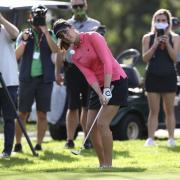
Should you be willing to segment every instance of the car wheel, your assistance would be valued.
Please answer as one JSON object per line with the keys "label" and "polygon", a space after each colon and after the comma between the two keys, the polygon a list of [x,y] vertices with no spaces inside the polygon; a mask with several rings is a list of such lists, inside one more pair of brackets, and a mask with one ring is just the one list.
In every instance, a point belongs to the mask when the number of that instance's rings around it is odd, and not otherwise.
{"label": "car wheel", "polygon": [[134,114],[129,114],[125,116],[122,121],[121,121],[114,127],[112,127],[113,139],[116,140],[120,140],[137,139],[142,138],[143,134],[144,125],[141,122],[141,121],[140,117]]}
{"label": "car wheel", "polygon": [[57,127],[56,125],[50,124],[49,123],[49,127],[50,137],[51,135],[52,139],[57,140],[66,140],[67,137],[66,128],[65,126],[61,126]]}

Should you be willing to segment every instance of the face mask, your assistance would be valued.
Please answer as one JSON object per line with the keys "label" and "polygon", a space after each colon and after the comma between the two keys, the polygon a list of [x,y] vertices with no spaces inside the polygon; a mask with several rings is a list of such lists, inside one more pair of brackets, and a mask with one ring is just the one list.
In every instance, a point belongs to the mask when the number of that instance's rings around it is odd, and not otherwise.
{"label": "face mask", "polygon": [[77,17],[85,17],[86,15],[86,11],[82,9],[80,10],[76,10],[74,11],[74,15]]}
{"label": "face mask", "polygon": [[154,24],[156,29],[161,29],[165,30],[168,26],[170,24],[167,23],[163,23],[159,22]]}

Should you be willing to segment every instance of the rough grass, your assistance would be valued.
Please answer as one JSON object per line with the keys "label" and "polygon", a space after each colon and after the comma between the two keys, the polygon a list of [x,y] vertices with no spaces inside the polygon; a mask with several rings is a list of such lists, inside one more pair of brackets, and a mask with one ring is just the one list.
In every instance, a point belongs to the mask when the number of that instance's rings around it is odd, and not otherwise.
{"label": "rough grass", "polygon": [[[100,170],[98,167],[98,162],[95,154],[93,150],[83,150],[81,154],[76,156],[71,153],[72,150],[64,149],[64,145],[65,141],[53,141],[49,138],[45,138],[43,146],[44,151],[39,153],[39,157],[33,157],[29,148],[25,140],[23,140],[24,144],[23,148],[24,152],[23,154],[13,154],[10,160],[0,160],[0,179],[7,179],[5,178],[14,179],[39,179],[41,176],[44,180],[49,179],[63,179],[59,177],[63,177],[65,179],[90,179],[95,177],[99,179],[144,179],[146,176],[146,179],[160,179],[174,179],[179,178],[180,172],[180,158],[179,154],[180,150],[180,139],[177,140],[177,147],[173,148],[168,148],[166,145],[166,140],[156,140],[158,146],[154,147],[144,147],[144,140],[124,141],[114,141],[113,168],[110,170]],[[76,146],[80,147],[82,141],[81,137],[76,140]],[[2,149],[2,139],[0,145]],[[32,143],[35,144],[35,141]]]}

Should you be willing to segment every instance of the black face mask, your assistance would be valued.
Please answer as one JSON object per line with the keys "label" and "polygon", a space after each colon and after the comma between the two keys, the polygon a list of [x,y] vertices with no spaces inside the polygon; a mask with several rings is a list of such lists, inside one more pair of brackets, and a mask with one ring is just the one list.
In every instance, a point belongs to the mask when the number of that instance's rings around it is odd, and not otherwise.
{"label": "black face mask", "polygon": [[36,26],[42,26],[46,25],[46,21],[44,16],[35,16],[33,19],[33,25]]}

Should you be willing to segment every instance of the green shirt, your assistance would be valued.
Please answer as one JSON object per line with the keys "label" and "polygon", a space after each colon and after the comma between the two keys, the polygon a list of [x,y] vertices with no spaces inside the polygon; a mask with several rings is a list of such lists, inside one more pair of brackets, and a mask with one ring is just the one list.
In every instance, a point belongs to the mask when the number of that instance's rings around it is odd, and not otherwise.
{"label": "green shirt", "polygon": [[34,50],[32,63],[31,68],[31,76],[34,77],[39,76],[43,74],[42,69],[42,65],[40,57],[40,50],[39,46],[40,42],[39,41],[41,41],[42,37],[41,36],[40,40],[38,40],[38,33],[34,31],[34,42],[35,42],[34,46]]}

